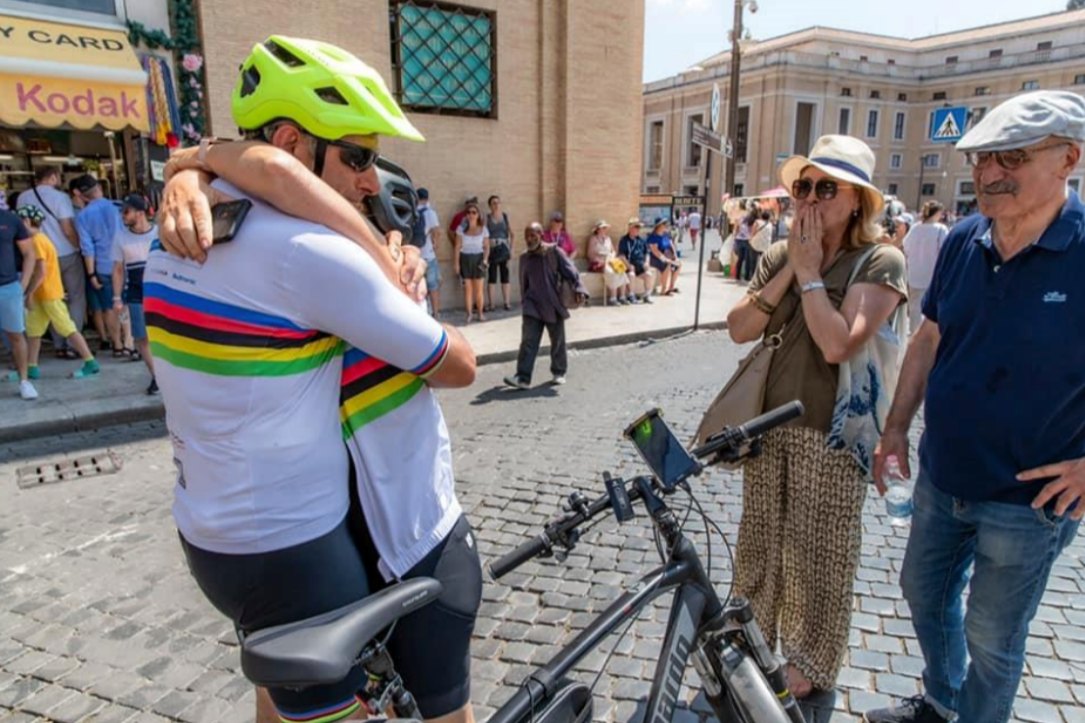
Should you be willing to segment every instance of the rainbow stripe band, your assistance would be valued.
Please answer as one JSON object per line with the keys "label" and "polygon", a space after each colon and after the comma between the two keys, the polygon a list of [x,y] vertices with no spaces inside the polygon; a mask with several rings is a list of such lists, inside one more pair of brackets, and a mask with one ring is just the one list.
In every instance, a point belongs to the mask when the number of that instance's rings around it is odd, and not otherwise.
{"label": "rainbow stripe band", "polygon": [[299,713],[277,710],[281,723],[334,723],[345,719],[357,711],[361,705],[357,698],[352,698],[347,701],[320,709]]}
{"label": "rainbow stripe band", "polygon": [[220,302],[213,301],[155,283],[144,285],[144,305],[151,348],[155,356],[179,367],[219,376],[285,376],[307,372],[328,363],[342,353],[344,345],[339,339],[322,332],[301,328],[289,320]]}

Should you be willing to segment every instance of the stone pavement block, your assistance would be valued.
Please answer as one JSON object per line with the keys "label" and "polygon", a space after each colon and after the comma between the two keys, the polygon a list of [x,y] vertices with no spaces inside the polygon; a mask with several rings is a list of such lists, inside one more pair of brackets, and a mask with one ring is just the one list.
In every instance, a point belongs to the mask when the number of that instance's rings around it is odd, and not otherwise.
{"label": "stone pavement block", "polygon": [[1033,723],[1063,723],[1063,719],[1056,706],[1038,701],[1018,698],[1014,706],[1014,713],[1019,719]]}
{"label": "stone pavement block", "polygon": [[893,704],[893,700],[892,696],[879,693],[875,693],[855,690],[850,692],[848,696],[848,703],[850,712],[856,715],[861,715],[865,712],[874,709],[886,707]]}
{"label": "stone pavement block", "polygon": [[1058,708],[1066,723],[1085,723],[1085,707],[1078,705],[1060,705]]}
{"label": "stone pavement block", "polygon": [[842,668],[837,680],[838,686],[846,688],[852,688],[862,690],[870,690],[872,687],[872,676],[869,671],[850,667]]}
{"label": "stone pavement block", "polygon": [[1039,678],[1025,677],[1023,681],[1029,693],[1036,699],[1058,703],[1074,703],[1074,697],[1067,685],[1059,681],[1045,678]]}
{"label": "stone pavement block", "polygon": [[176,716],[179,720],[191,723],[203,723],[207,721],[223,721],[232,720],[228,717],[233,706],[230,702],[217,698],[198,697],[195,701]]}
{"label": "stone pavement block", "polygon": [[849,656],[849,660],[852,667],[881,672],[887,672],[889,669],[889,656],[884,653],[851,649]]}
{"label": "stone pavement block", "polygon": [[40,689],[46,685],[43,681],[31,678],[22,677],[0,689],[0,706],[13,708],[17,706]]}
{"label": "stone pavement block", "polygon": [[36,723],[41,720],[38,716],[20,711],[13,711],[0,709],[0,723]]}
{"label": "stone pavement block", "polygon": [[4,665],[4,669],[10,672],[19,674],[28,675],[47,664],[53,663],[58,657],[54,655],[40,650],[32,650],[28,649],[24,654],[10,661]]}
{"label": "stone pavement block", "polygon": [[919,657],[904,655],[892,655],[890,658],[890,667],[893,672],[899,675],[905,675],[911,677],[920,677],[924,669],[925,665],[923,658]]}
{"label": "stone pavement block", "polygon": [[48,711],[74,696],[81,695],[75,691],[55,684],[47,683],[40,688],[31,695],[18,704],[19,709],[36,715],[45,716]]}
{"label": "stone pavement block", "polygon": [[876,682],[875,687],[877,692],[888,694],[900,698],[904,698],[916,695],[919,691],[919,687],[916,679],[908,677],[892,674],[878,674],[874,677]]}
{"label": "stone pavement block", "polygon": [[76,723],[85,719],[105,707],[108,703],[101,699],[82,693],[75,693],[60,704],[48,711],[48,718],[59,723]]}
{"label": "stone pavement block", "polygon": [[147,709],[173,691],[166,687],[151,683],[147,683],[117,697],[115,701],[127,706],[140,709]]}
{"label": "stone pavement block", "polygon": [[1027,661],[1028,667],[1031,671],[1033,675],[1039,678],[1051,678],[1069,682],[1074,681],[1074,674],[1072,668],[1066,663],[1058,660],[1030,657]]}
{"label": "stone pavement block", "polygon": [[1085,643],[1061,640],[1054,641],[1054,648],[1056,656],[1061,659],[1078,662],[1085,662]]}
{"label": "stone pavement block", "polygon": [[85,719],[84,723],[126,723],[141,714],[138,710],[112,703],[108,703],[103,707],[90,716]]}
{"label": "stone pavement block", "polygon": [[[89,692],[104,699],[115,701],[120,699],[127,694],[147,686],[149,681],[134,672],[110,668],[111,674],[98,677],[96,674],[89,684]],[[90,665],[100,666],[101,664],[85,663],[84,668]],[[69,680],[66,684],[72,684],[77,681]],[[80,671],[76,671],[72,676],[77,676]]]}
{"label": "stone pavement block", "polygon": [[899,638],[882,635],[871,635],[869,634],[864,636],[866,649],[874,651],[894,654],[903,652],[903,646]]}

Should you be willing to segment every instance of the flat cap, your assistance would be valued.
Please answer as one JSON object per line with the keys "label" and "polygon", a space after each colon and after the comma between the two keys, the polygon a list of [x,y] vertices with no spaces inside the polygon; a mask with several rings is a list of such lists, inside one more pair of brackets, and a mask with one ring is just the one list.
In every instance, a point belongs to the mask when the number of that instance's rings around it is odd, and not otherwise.
{"label": "flat cap", "polygon": [[1080,142],[1085,140],[1085,99],[1080,94],[1064,91],[1036,91],[1016,96],[997,106],[973,128],[963,136],[956,146],[957,151],[1002,151],[1030,146],[1050,136],[1059,136]]}

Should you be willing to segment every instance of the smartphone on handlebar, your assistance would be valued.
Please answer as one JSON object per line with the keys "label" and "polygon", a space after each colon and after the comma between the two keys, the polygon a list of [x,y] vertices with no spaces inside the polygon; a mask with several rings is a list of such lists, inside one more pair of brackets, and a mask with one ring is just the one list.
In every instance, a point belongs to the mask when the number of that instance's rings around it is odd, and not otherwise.
{"label": "smartphone on handlebar", "polygon": [[701,466],[686,450],[663,420],[661,410],[656,408],[647,412],[631,424],[624,432],[624,436],[632,442],[665,491],[673,491],[678,484],[701,471]]}

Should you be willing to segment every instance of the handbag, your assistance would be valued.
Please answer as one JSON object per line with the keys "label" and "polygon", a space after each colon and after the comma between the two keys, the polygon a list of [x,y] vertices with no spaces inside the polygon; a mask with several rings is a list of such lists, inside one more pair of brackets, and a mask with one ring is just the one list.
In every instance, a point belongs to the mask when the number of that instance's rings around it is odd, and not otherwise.
{"label": "handbag", "polygon": [[490,263],[499,264],[509,261],[511,257],[508,241],[504,239],[495,241],[490,250],[489,259]]}
{"label": "handbag", "polygon": [[765,253],[773,242],[773,229],[771,224],[767,222],[749,239],[749,244],[753,250],[759,253]]}
{"label": "handbag", "polygon": [[[706,410],[696,432],[694,444],[700,445],[713,435],[718,433],[726,427],[739,425],[762,413],[769,371],[775,351],[781,344],[783,327],[777,333],[762,340],[739,364],[736,370]],[[720,462],[721,466],[731,470],[740,467],[741,463],[730,463]]]}

